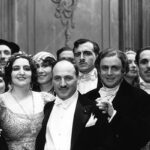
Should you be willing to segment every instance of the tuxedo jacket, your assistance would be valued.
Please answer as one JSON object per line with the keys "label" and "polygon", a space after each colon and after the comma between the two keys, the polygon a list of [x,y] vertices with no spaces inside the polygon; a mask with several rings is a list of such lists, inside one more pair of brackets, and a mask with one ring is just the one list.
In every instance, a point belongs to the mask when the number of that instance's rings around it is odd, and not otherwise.
{"label": "tuxedo jacket", "polygon": [[1,134],[0,139],[0,150],[8,150],[8,147],[5,140]]}
{"label": "tuxedo jacket", "polygon": [[[149,138],[150,134],[149,128],[150,124],[150,97],[147,93],[140,89],[134,87],[129,84],[124,80],[123,80],[115,97],[112,102],[114,108],[117,112],[116,114],[109,124],[110,128],[109,127],[110,131],[108,133],[107,137],[108,137],[106,142],[108,146],[107,148],[110,150],[138,150],[141,148],[140,147],[144,146],[150,137]],[[99,92],[100,88],[98,88],[86,93],[86,95],[91,101],[95,101],[96,98],[100,97],[100,96]]]}
{"label": "tuxedo jacket", "polygon": [[[100,114],[97,119],[101,121],[97,121],[96,124],[90,127],[86,127],[86,123],[87,123],[93,111],[93,115],[95,110],[95,106],[91,105],[91,103],[87,103],[88,99],[80,94],[79,95],[74,115],[72,131],[71,142],[71,146],[70,150],[105,150],[105,144],[103,144],[103,142],[105,138],[106,132],[108,131],[107,126],[108,128],[108,124],[106,118],[102,115]],[[38,135],[36,141],[36,150],[44,150],[44,148],[46,140],[46,129],[47,123],[51,113],[52,109],[54,105],[54,102],[50,102],[46,104],[44,111],[45,114],[41,130]]]}

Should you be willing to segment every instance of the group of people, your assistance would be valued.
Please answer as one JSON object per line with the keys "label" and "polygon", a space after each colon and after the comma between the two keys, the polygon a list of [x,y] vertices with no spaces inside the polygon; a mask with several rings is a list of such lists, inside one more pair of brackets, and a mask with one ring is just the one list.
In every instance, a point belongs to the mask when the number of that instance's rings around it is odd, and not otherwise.
{"label": "group of people", "polygon": [[[5,150],[150,150],[150,73],[150,46],[137,51],[137,53],[131,50],[124,52],[117,49],[109,48],[101,51],[97,43],[88,39],[78,39],[74,44],[73,48],[67,47],[63,47],[56,52],[57,59],[52,53],[46,51],[42,51],[32,56],[21,51],[18,45],[12,42],[0,40],[0,62],[1,66],[0,83],[0,90],[2,91],[0,95],[0,127],[1,131],[0,144],[0,149]],[[1,59],[4,52],[5,58]],[[14,47],[9,45],[15,45]]]}

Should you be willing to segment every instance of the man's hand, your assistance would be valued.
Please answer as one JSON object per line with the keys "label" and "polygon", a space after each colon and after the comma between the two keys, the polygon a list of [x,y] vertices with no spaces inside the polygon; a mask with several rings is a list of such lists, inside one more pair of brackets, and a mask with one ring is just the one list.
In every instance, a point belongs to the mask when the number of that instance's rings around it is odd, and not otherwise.
{"label": "man's hand", "polygon": [[107,100],[99,98],[97,98],[96,101],[97,102],[96,106],[98,106],[98,108],[103,112],[101,113],[108,114],[109,119],[110,118],[114,115],[114,111],[115,111],[113,107],[112,103]]}

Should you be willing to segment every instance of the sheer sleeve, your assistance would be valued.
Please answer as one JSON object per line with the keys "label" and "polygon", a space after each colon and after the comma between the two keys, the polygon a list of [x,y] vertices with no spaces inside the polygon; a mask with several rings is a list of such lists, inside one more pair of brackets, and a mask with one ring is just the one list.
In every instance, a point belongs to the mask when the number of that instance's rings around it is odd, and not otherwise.
{"label": "sheer sleeve", "polygon": [[54,101],[55,100],[55,96],[49,93],[45,92],[41,92],[42,100],[43,98],[45,105],[47,102]]}
{"label": "sheer sleeve", "polygon": [[0,97],[0,111],[4,106],[5,108],[4,102],[4,98],[1,94]]}

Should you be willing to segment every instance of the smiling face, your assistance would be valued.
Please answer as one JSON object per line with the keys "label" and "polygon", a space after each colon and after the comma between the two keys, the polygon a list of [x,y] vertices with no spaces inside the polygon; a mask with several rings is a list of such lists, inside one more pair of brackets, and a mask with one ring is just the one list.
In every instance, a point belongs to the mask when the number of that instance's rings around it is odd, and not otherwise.
{"label": "smiling face", "polygon": [[122,65],[121,61],[117,56],[116,54],[115,56],[111,56],[105,57],[100,61],[100,74],[101,80],[104,85],[105,86],[109,88],[113,88],[118,85],[119,85],[124,75],[123,71],[122,70]]}
{"label": "smiling face", "polygon": [[71,63],[67,61],[64,60],[59,62],[54,66],[53,71],[53,83],[55,91],[58,97],[64,100],[65,100],[71,97],[75,92],[77,88],[77,78],[75,69],[72,63]]}
{"label": "smiling face", "polygon": [[79,71],[83,73],[87,73],[91,71],[95,66],[96,55],[95,54],[93,48],[94,48],[92,43],[90,42],[86,42],[86,43],[79,45],[79,47],[74,50],[75,61],[78,67]]}
{"label": "smiling face", "polygon": [[48,64],[50,63],[43,62],[43,60],[40,60],[40,61],[36,63],[37,67],[38,81],[38,82],[40,85],[45,84],[51,83],[52,79],[52,67]]}
{"label": "smiling face", "polygon": [[15,88],[15,86],[17,87],[21,87],[21,88],[26,86],[29,87],[30,87],[31,79],[31,74],[32,76],[30,65],[28,60],[24,58],[19,58],[15,60],[12,66],[12,71],[11,76],[12,80],[12,84]]}
{"label": "smiling face", "polygon": [[139,72],[140,76],[145,82],[150,83],[150,50],[144,50],[144,51],[140,53],[139,62],[139,67],[138,65],[139,69]]}

